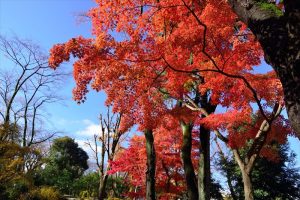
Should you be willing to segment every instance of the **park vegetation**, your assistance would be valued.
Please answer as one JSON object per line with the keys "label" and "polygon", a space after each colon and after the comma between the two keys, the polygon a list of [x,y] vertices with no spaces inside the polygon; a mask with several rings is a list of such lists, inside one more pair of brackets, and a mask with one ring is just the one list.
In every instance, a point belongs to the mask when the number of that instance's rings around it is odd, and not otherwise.
{"label": "park vegetation", "polygon": [[[199,200],[222,199],[244,200],[263,199],[300,199],[300,175],[295,163],[295,155],[289,148],[288,137],[299,137],[300,112],[299,37],[300,6],[298,1],[286,0],[279,2],[249,0],[245,1],[231,0],[226,1],[214,0],[197,1],[193,0],[126,0],[122,1],[96,0],[96,5],[86,15],[92,23],[92,38],[78,37],[52,47],[48,58],[37,53],[38,47],[18,39],[11,40],[1,37],[1,52],[19,68],[17,79],[6,72],[1,73],[1,101],[0,168],[1,194],[8,199],[60,199],[65,194],[83,198],[112,199],[180,199]],[[93,153],[91,158],[97,169],[87,173],[89,155],[70,137],[53,138],[56,132],[41,129],[43,103],[56,103],[60,98],[46,88],[55,88],[65,75],[60,64],[74,59],[73,74],[76,85],[73,91],[74,100],[81,104],[87,101],[86,96],[90,89],[106,92],[107,113],[99,116],[100,131],[85,143]],[[47,154],[43,155],[44,141],[53,141]],[[263,58],[274,70],[265,71],[262,64]],[[287,111],[288,117],[283,113]]]}

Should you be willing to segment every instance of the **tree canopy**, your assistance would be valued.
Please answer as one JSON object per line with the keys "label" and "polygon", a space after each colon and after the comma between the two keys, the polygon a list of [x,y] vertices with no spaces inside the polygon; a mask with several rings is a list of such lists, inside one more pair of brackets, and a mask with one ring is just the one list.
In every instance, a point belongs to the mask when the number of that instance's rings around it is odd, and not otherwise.
{"label": "tree canopy", "polygon": [[56,186],[63,192],[69,193],[74,180],[80,177],[88,167],[87,160],[88,160],[88,156],[86,152],[78,146],[78,144],[71,138],[66,136],[64,137],[58,138],[54,140],[52,145],[50,149],[50,154],[44,170],[42,170],[41,174],[43,179],[42,183],[47,185]]}

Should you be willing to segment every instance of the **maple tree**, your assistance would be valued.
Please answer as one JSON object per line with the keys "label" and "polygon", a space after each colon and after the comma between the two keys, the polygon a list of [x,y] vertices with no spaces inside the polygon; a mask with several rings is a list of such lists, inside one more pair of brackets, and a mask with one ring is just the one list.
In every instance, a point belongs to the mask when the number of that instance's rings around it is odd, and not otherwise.
{"label": "maple tree", "polygon": [[[280,82],[273,71],[262,74],[256,72],[253,67],[259,65],[263,53],[258,42],[244,24],[240,22],[225,1],[208,0],[203,2],[190,0],[156,1],[96,1],[97,6],[88,13],[92,21],[94,38],[86,39],[82,37],[74,38],[63,44],[57,44],[51,49],[50,66],[56,68],[64,61],[69,61],[71,55],[78,58],[74,65],[74,76],[76,83],[76,87],[73,91],[74,99],[84,103],[89,84],[96,91],[104,90],[108,96],[106,104],[113,104],[113,112],[119,112],[123,114],[120,126],[120,131],[125,131],[136,123],[141,131],[145,131],[148,163],[146,193],[147,199],[155,199],[154,181],[155,167],[155,154],[153,142],[153,133],[158,126],[163,117],[171,113],[176,113],[176,121],[182,125],[183,130],[183,141],[188,141],[182,145],[182,157],[187,184],[191,184],[192,188],[197,187],[195,172],[191,164],[191,131],[193,126],[202,128],[201,145],[202,153],[206,148],[205,168],[209,170],[209,134],[211,129],[231,147],[244,145],[247,140],[255,139],[255,145],[254,162],[266,140],[273,122],[281,111],[283,94]],[[259,132],[244,125],[251,124],[253,115],[259,116],[262,120],[256,121],[255,126],[262,126],[263,130]],[[213,113],[217,105],[226,108],[226,112],[215,114]],[[191,199],[199,198],[196,189],[189,193]],[[228,138],[222,135],[219,129],[228,131]],[[278,138],[286,138],[286,133],[277,134]],[[198,189],[202,194],[204,190],[199,186],[203,182],[199,182]],[[116,32],[123,36],[121,39],[114,36]],[[266,112],[270,109],[275,109],[273,114]],[[203,176],[207,174],[199,171]]]}
{"label": "maple tree", "polygon": [[[273,122],[272,126],[265,120],[262,119],[261,116],[255,116],[251,123],[235,124],[235,126],[231,126],[226,122],[220,122],[218,126],[227,129],[226,131],[229,133],[227,137],[221,134],[216,128],[211,128],[216,130],[216,134],[220,136],[219,137],[232,151],[236,162],[240,168],[243,180],[244,190],[245,199],[254,199],[253,189],[252,184],[251,177],[254,165],[259,157],[263,157],[273,161],[277,158],[276,151],[272,148],[274,143],[280,144],[284,144],[287,139],[287,135],[293,133],[289,124],[280,114],[281,110],[280,106],[274,108],[274,110],[270,117]],[[235,132],[235,138],[231,138],[231,131]],[[239,151],[244,147],[248,147],[244,149],[243,154]],[[222,151],[219,145],[219,151]]]}
{"label": "maple tree", "polygon": [[285,97],[285,104],[287,108],[287,112],[292,125],[296,133],[298,138],[300,138],[300,80],[299,66],[300,38],[300,24],[299,26],[300,18],[300,2],[293,0],[285,0],[281,1],[276,6],[275,1],[259,0],[260,1],[252,0],[229,0],[228,2],[231,6],[234,12],[238,15],[239,19],[245,23],[249,27],[260,43],[262,48],[264,51],[264,57],[267,63],[271,65],[276,72],[283,86]]}
{"label": "maple tree", "polygon": [[[173,199],[180,198],[184,193],[186,188],[184,179],[183,167],[181,163],[180,154],[181,150],[180,150],[182,141],[181,139],[181,131],[178,123],[172,124],[171,123],[166,127],[161,126],[154,130],[154,140],[156,152],[156,157],[157,161],[155,166],[156,170],[156,190],[158,199]],[[109,173],[122,172],[126,172],[127,176],[126,180],[132,188],[126,195],[131,198],[143,197],[145,196],[146,190],[144,183],[146,178],[144,174],[147,169],[146,164],[146,150],[144,147],[146,142],[144,137],[140,135],[134,135],[130,141],[130,146],[119,154],[118,155],[116,160],[112,162],[112,168]],[[194,141],[193,150],[193,158],[197,158],[197,148],[196,141]],[[193,164],[197,166],[197,159],[193,159]],[[169,134],[171,130],[172,134]]]}

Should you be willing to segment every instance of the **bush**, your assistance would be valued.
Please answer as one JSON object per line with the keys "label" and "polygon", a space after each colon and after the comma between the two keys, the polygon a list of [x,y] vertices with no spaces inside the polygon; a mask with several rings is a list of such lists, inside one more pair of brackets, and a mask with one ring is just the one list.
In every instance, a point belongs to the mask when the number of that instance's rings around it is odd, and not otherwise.
{"label": "bush", "polygon": [[46,186],[44,186],[40,188],[39,193],[40,200],[61,200],[61,196],[58,190],[52,187]]}
{"label": "bush", "polygon": [[10,184],[9,187],[6,188],[7,198],[10,199],[26,199],[26,197],[30,187],[30,183],[25,179],[20,179]]}

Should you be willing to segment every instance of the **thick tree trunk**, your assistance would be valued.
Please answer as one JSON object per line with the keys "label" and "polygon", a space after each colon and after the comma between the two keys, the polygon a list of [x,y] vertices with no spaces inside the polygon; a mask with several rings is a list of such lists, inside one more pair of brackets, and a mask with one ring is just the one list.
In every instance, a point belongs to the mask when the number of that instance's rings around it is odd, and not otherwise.
{"label": "thick tree trunk", "polygon": [[98,199],[100,200],[104,200],[106,197],[106,188],[108,176],[107,174],[105,175],[103,176],[105,177],[101,177],[100,181],[99,190]]}
{"label": "thick tree trunk", "polygon": [[294,129],[296,133],[298,138],[300,139],[300,61],[299,59],[298,63],[291,63],[290,65],[286,65],[285,68],[279,69],[278,72],[277,72],[280,78],[281,82],[283,86],[285,97],[285,103],[287,110],[288,116],[293,128]]}
{"label": "thick tree trunk", "polygon": [[[210,130],[206,128],[202,125],[200,128],[200,139],[199,154],[200,152],[198,175],[198,186],[199,200],[210,200],[210,189],[211,183],[210,162]],[[200,105],[201,107],[205,109],[208,114],[210,114],[214,112],[216,108],[216,105],[211,105],[208,93],[204,93],[206,94],[201,94],[199,99]],[[206,115],[202,115],[203,119]]]}
{"label": "thick tree trunk", "polygon": [[192,142],[192,127],[194,127],[190,124],[186,124],[183,122],[181,122],[181,126],[183,134],[183,141],[181,151],[181,159],[182,159],[185,176],[187,187],[188,196],[190,200],[198,200],[197,180],[191,158]]}
{"label": "thick tree trunk", "polygon": [[152,130],[145,130],[144,132],[146,140],[147,161],[146,182],[146,200],[154,200],[156,199],[155,188],[155,174],[156,158],[154,144],[154,139]]}
{"label": "thick tree trunk", "polygon": [[200,154],[199,162],[198,177],[198,186],[199,200],[210,200],[210,186],[211,182],[210,167],[210,130],[207,129],[202,126],[200,128],[200,150],[199,148]]}
{"label": "thick tree trunk", "polygon": [[267,9],[261,6],[261,1],[249,0],[228,0],[234,11],[243,22],[246,23],[257,38],[261,45],[264,51],[264,56],[267,63],[271,65],[276,72],[283,86],[286,106],[289,119],[299,139],[300,137],[300,0],[284,0],[285,11],[281,16],[272,9]]}
{"label": "thick tree trunk", "polygon": [[242,171],[242,175],[244,186],[244,190],[245,200],[254,200],[253,191],[252,184],[251,180],[250,173],[246,172],[248,171],[244,169],[240,170]]}

